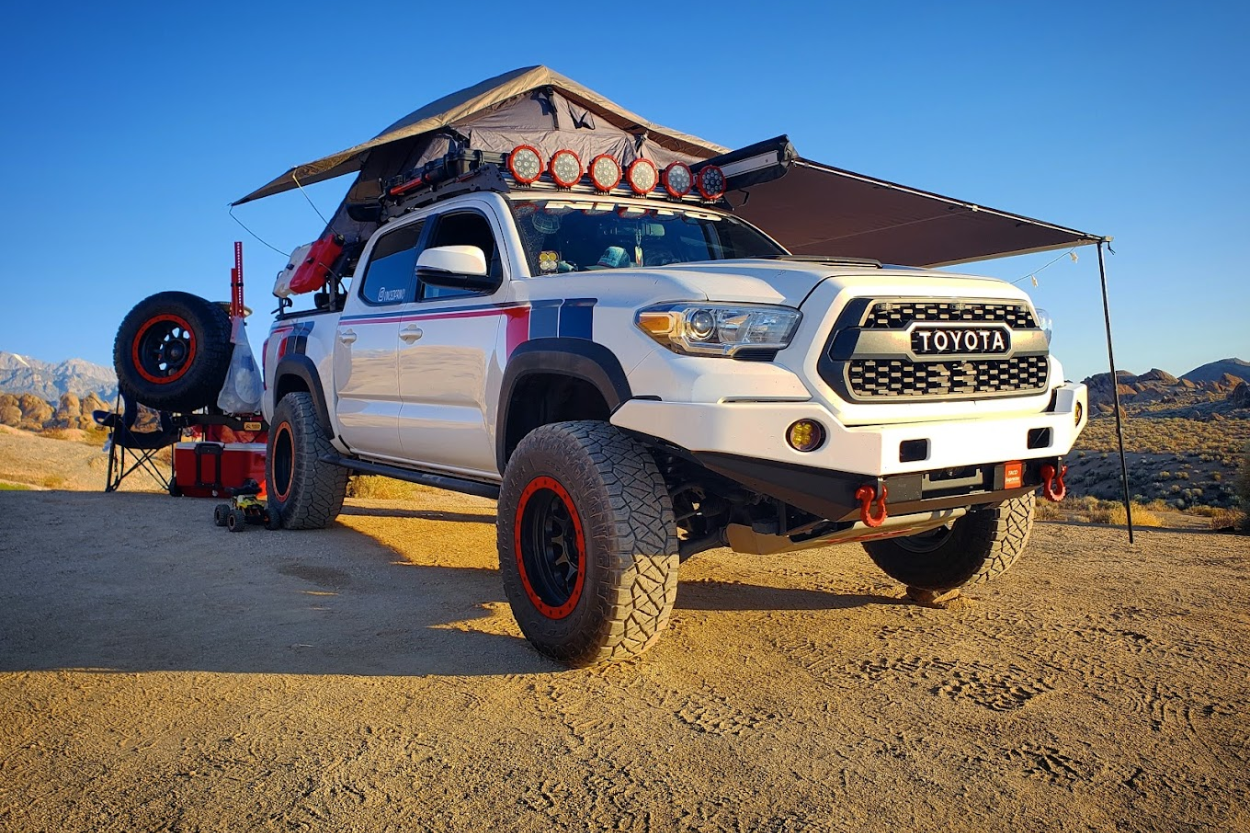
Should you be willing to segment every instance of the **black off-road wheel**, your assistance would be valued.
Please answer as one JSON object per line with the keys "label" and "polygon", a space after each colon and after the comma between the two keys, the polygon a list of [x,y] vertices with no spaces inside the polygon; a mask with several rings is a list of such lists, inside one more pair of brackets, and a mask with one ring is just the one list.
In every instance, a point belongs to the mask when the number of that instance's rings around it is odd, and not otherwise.
{"label": "black off-road wheel", "polygon": [[119,386],[124,396],[136,402],[162,411],[185,413],[216,403],[228,369],[232,351],[230,318],[221,305],[185,292],[171,291],[154,294],[139,302],[124,318],[115,339],[114,360]]}
{"label": "black off-road wheel", "polygon": [[639,656],[656,642],[667,625],[676,597],[679,560],[675,521],[667,488],[649,451],[617,429],[603,422],[578,421],[550,424],[534,430],[521,441],[506,467],[498,507],[498,551],[505,590],[519,627],[540,653],[575,667]]}
{"label": "black off-road wheel", "polygon": [[1032,529],[1035,509],[1035,495],[1031,493],[994,506],[971,511],[949,525],[912,536],[867,542],[862,545],[875,563],[891,577],[913,588],[941,592],[987,582],[1002,575],[1015,563],[1026,547]]}
{"label": "black off-road wheel", "polygon": [[213,518],[215,526],[226,526],[228,516],[231,510],[231,505],[224,503],[215,505]]}
{"label": "black off-road wheel", "polygon": [[242,509],[236,508],[232,508],[227,515],[226,522],[226,526],[230,532],[241,532],[245,530],[246,526],[246,514]]}
{"label": "black off-road wheel", "polygon": [[346,468],[321,461],[323,456],[335,452],[317,420],[315,406],[308,392],[295,392],[284,395],[275,408],[269,431],[266,466],[268,509],[272,517],[269,525],[292,529],[320,529],[331,523],[341,511],[346,492],[349,474]]}

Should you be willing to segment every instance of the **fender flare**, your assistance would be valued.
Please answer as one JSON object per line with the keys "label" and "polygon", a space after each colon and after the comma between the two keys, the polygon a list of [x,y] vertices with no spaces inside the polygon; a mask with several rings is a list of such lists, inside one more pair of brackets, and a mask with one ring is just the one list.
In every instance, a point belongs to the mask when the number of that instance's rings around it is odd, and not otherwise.
{"label": "fender flare", "polygon": [[495,432],[497,464],[501,474],[505,470],[507,458],[506,441],[510,402],[516,386],[528,376],[541,373],[566,376],[588,382],[598,390],[612,412],[633,396],[628,379],[616,355],[604,345],[581,338],[553,337],[533,339],[520,344],[510,356],[501,385]]}
{"label": "fender flare", "polygon": [[275,407],[278,401],[277,392],[281,386],[281,380],[287,376],[295,376],[303,381],[312,397],[316,411],[317,420],[327,438],[334,438],[334,431],[330,418],[323,387],[316,366],[308,356],[300,354],[290,354],[281,358],[277,364],[274,375],[273,386],[275,393]]}

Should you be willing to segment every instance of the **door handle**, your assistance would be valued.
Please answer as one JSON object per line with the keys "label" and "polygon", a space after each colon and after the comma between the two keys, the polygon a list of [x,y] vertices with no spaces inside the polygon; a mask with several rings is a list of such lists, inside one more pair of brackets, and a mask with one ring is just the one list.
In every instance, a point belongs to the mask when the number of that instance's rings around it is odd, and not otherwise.
{"label": "door handle", "polygon": [[423,330],[415,326],[411,325],[401,330],[399,337],[407,343],[411,344],[423,336]]}
{"label": "door handle", "polygon": [[353,343],[357,340],[357,336],[354,331],[350,329],[341,330],[339,334],[339,339],[341,343],[349,345]]}

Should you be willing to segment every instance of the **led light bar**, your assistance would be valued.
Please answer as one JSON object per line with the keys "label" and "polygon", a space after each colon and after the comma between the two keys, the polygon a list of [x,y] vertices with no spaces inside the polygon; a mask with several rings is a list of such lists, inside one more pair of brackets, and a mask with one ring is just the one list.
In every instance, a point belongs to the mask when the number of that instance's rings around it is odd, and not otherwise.
{"label": "led light bar", "polygon": [[569,188],[578,183],[584,173],[584,169],[580,160],[576,153],[567,149],[562,149],[555,152],[551,158],[548,170],[556,184],[562,187]]}
{"label": "led light bar", "polygon": [[612,157],[606,154],[601,154],[593,159],[590,166],[590,178],[596,189],[603,192],[609,192],[619,184],[622,178],[622,172],[619,163]]}
{"label": "led light bar", "polygon": [[521,145],[514,148],[511,152],[508,159],[508,168],[515,180],[519,183],[528,185],[538,180],[543,172],[543,164],[542,157],[538,150],[529,145]]}
{"label": "led light bar", "polygon": [[627,170],[626,178],[632,191],[639,195],[646,195],[656,188],[659,178],[659,173],[657,168],[651,160],[644,158],[639,158],[630,164]]}
{"label": "led light bar", "polygon": [[673,162],[665,168],[663,178],[664,187],[670,196],[680,198],[690,193],[693,187],[693,176],[689,167],[682,162]]}

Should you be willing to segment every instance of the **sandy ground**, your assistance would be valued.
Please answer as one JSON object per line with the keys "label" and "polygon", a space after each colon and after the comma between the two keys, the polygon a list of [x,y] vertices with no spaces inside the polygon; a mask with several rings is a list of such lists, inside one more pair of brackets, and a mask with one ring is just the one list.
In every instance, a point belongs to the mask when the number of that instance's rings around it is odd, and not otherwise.
{"label": "sandy ground", "polygon": [[211,524],[212,501],[154,495],[0,491],[0,831],[395,830],[1111,830],[1226,831],[1250,829],[1250,612],[1250,538],[1207,533],[1143,531],[1131,552],[1122,530],[1042,523],[1029,552],[1005,579],[971,595],[971,607],[958,611],[917,608],[852,545],[770,559],[709,552],[685,564],[673,626],[653,652],[627,665],[571,672],[538,656],[520,636],[503,598],[494,555],[493,504],[436,491],[407,502],[353,501],[333,530],[230,533]]}

